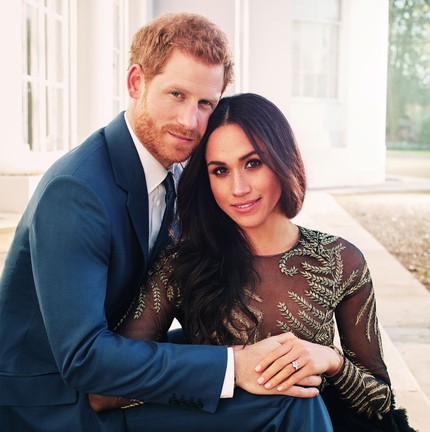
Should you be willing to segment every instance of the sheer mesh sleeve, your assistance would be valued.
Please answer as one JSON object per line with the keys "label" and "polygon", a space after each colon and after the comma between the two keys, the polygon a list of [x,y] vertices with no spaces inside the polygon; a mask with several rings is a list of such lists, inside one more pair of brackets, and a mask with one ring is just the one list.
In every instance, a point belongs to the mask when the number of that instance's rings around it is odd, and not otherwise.
{"label": "sheer mesh sleeve", "polygon": [[[376,314],[376,305],[372,281],[365,259],[359,249],[344,239],[324,233],[300,227],[301,234],[298,243],[288,251],[281,255],[255,258],[255,268],[260,277],[257,282],[254,296],[256,300],[250,298],[250,307],[259,311],[262,318],[259,324],[259,339],[274,334],[291,331],[299,338],[328,346],[333,346],[335,333],[334,318],[336,320],[342,348],[345,356],[344,366],[334,376],[327,378],[330,385],[355,412],[370,416],[381,417],[390,410],[391,400],[390,380],[383,359],[382,347]],[[273,271],[277,267],[279,271]]]}
{"label": "sheer mesh sleeve", "polygon": [[149,273],[145,283],[140,287],[138,292],[125,317],[117,327],[115,331],[124,336],[133,339],[142,340],[163,341],[177,312],[177,306],[179,303],[179,291],[169,284],[169,276],[172,270],[172,262],[176,257],[167,251],[164,251],[160,256]]}
{"label": "sheer mesh sleeve", "polygon": [[[376,313],[376,304],[372,281],[367,265],[361,253],[344,254],[346,265],[352,265],[359,270],[358,276],[346,291],[345,296],[336,308],[335,314],[342,347],[345,358],[342,368],[334,375],[328,378],[329,383],[337,389],[342,399],[358,413],[363,413],[369,416],[375,415],[379,417],[390,411],[391,401],[390,381],[383,357],[382,346]],[[346,262],[352,259],[356,264]]]}

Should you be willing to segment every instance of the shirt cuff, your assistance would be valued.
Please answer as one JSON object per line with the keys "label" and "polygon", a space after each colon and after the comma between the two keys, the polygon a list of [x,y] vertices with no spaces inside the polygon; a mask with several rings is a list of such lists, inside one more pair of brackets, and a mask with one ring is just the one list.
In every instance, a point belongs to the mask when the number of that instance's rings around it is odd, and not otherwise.
{"label": "shirt cuff", "polygon": [[227,364],[225,376],[220,398],[233,398],[235,384],[234,357],[233,348],[227,348]]}

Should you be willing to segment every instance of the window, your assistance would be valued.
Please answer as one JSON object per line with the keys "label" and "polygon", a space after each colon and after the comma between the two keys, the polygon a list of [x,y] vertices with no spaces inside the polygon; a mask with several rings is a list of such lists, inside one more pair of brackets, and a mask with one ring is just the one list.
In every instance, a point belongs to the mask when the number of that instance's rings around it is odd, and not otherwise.
{"label": "window", "polygon": [[339,50],[340,4],[340,0],[294,0],[293,7],[293,52],[292,56],[293,62],[293,73],[292,92],[293,96],[320,99],[336,99],[338,95],[338,72]]}
{"label": "window", "polygon": [[33,151],[42,152],[64,150],[69,148],[68,119],[68,39],[67,0],[23,0],[23,68],[22,91],[23,121],[23,139]]}

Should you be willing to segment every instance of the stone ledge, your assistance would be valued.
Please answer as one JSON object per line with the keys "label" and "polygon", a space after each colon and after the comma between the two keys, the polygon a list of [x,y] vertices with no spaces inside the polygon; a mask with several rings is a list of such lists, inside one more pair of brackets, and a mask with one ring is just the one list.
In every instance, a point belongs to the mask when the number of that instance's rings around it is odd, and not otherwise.
{"label": "stone ledge", "polygon": [[7,253],[14,235],[16,226],[21,216],[21,213],[0,213],[0,253],[4,254]]}
{"label": "stone ledge", "polygon": [[0,212],[17,213],[22,213],[27,206],[28,202],[41,178],[41,175],[0,175]]}
{"label": "stone ledge", "polygon": [[384,348],[384,360],[387,366],[391,380],[397,408],[406,408],[409,418],[411,426],[421,432],[424,432],[428,427],[430,407],[430,401],[422,390],[411,371],[384,328],[380,325],[381,334]]}

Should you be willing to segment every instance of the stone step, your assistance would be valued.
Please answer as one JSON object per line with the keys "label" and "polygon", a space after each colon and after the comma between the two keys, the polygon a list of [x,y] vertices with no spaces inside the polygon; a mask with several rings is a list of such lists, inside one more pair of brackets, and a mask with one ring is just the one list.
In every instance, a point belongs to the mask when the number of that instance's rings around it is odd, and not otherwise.
{"label": "stone step", "polygon": [[18,222],[21,215],[16,213],[0,213],[0,253],[6,253],[9,248]]}
{"label": "stone step", "polygon": [[16,226],[22,214],[14,213],[0,213],[0,273],[3,268],[4,262],[6,255],[11,243],[15,232]]}

